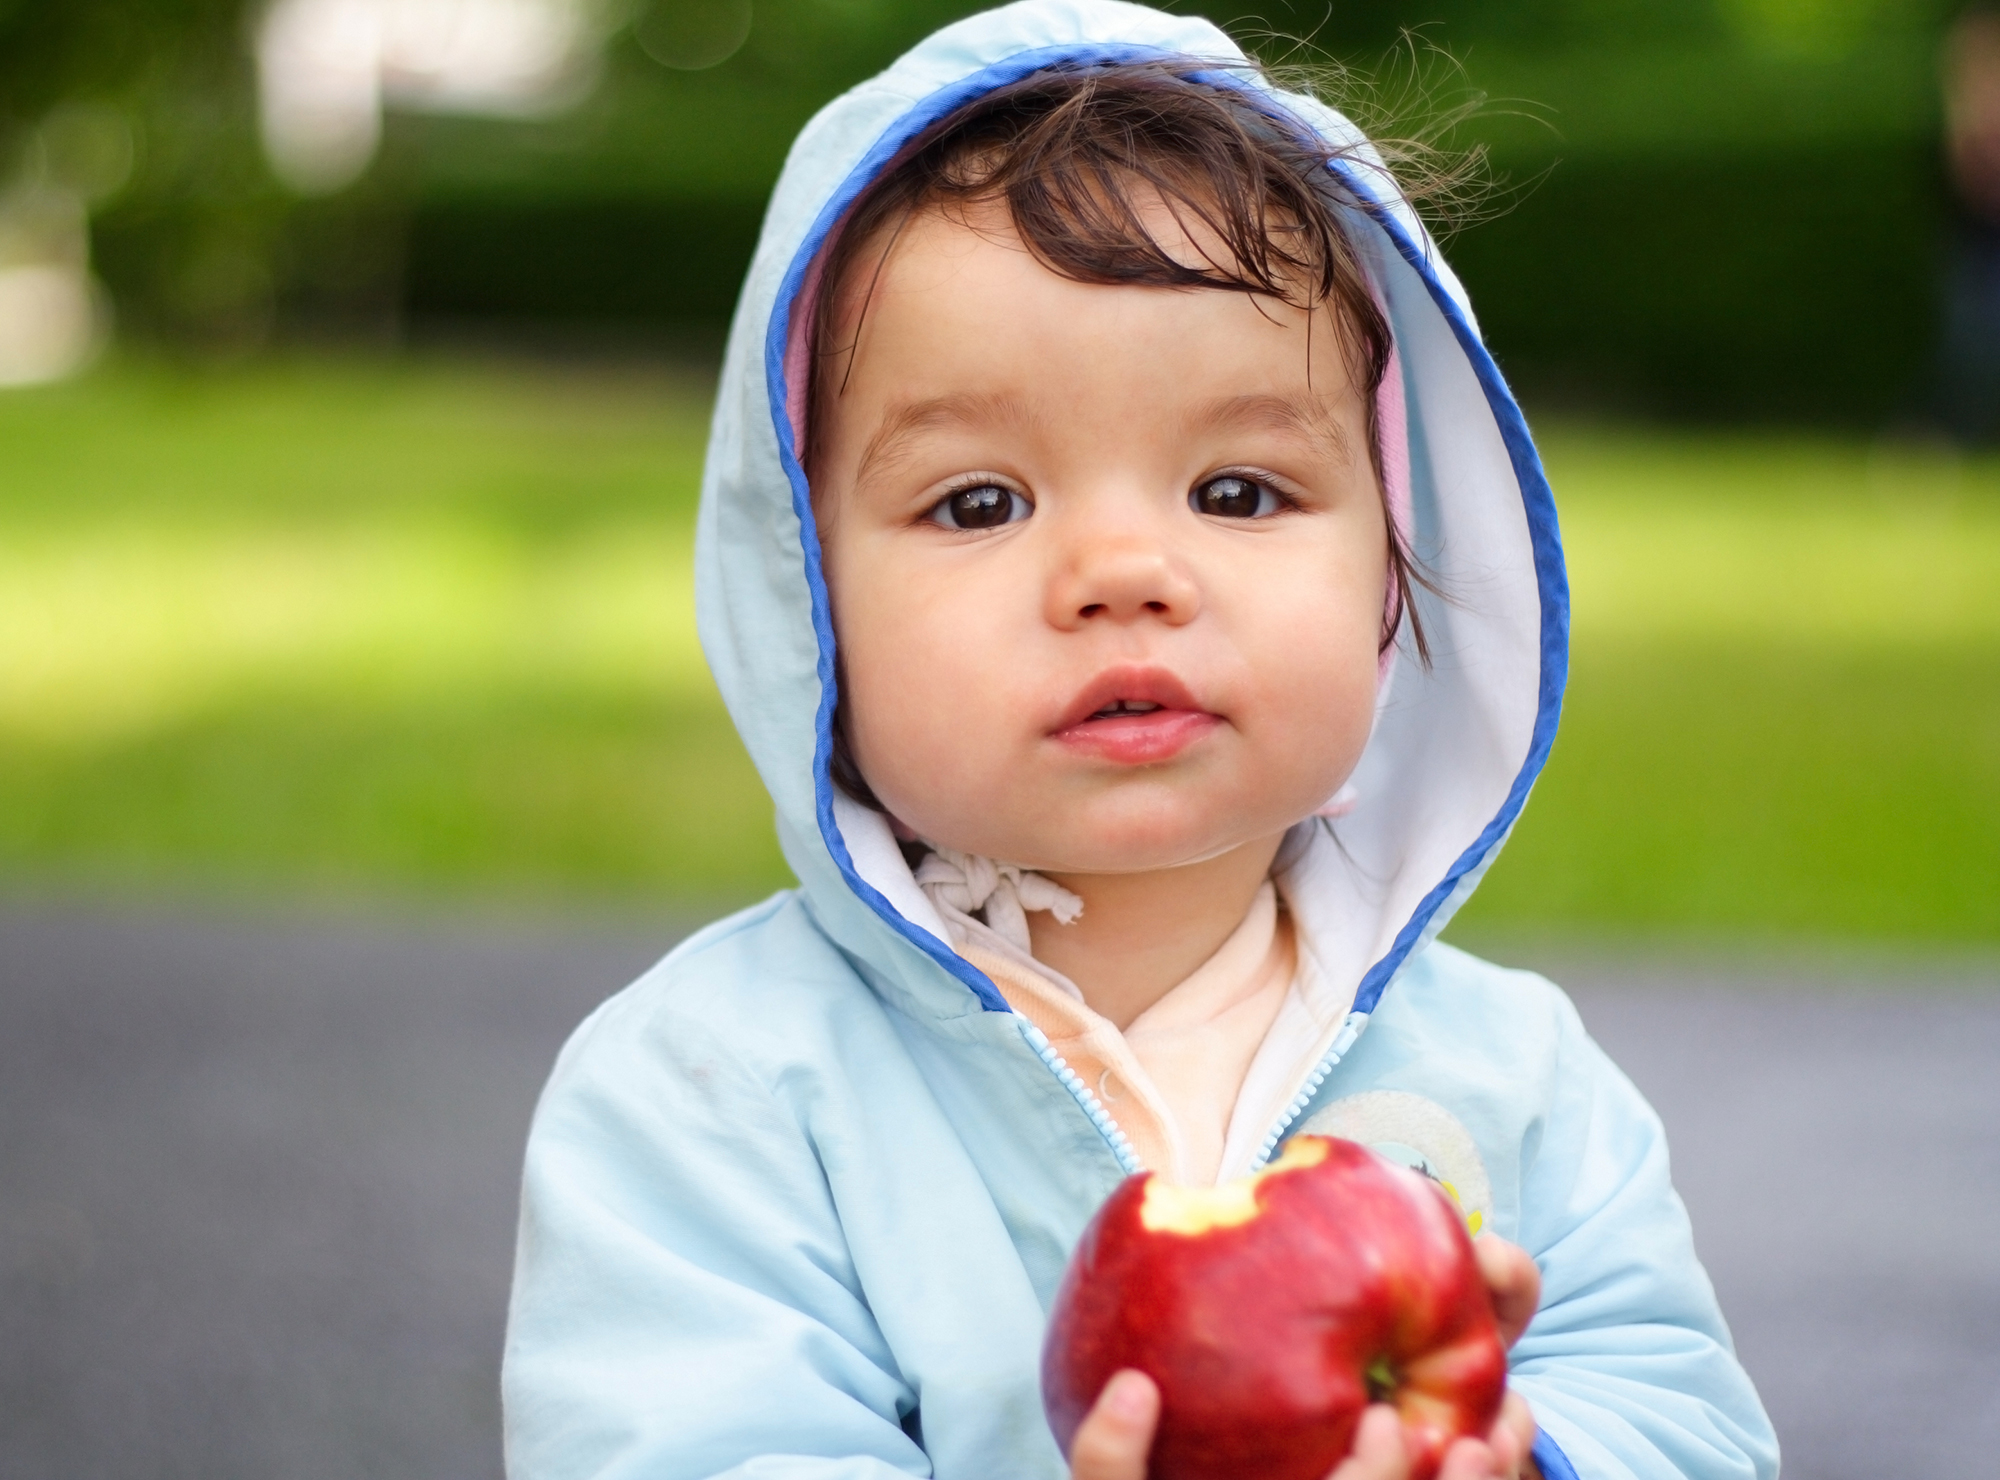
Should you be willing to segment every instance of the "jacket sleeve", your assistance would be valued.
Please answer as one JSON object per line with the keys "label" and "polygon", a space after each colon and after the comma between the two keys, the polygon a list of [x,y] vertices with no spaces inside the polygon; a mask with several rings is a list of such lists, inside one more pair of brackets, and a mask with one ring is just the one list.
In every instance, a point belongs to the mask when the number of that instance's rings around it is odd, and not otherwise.
{"label": "jacket sleeve", "polygon": [[697,1022],[642,1013],[616,998],[572,1038],[540,1103],[529,1139],[517,1260],[502,1378],[507,1474],[514,1480],[657,1480],[736,1475],[824,1480],[879,1480],[931,1472],[923,1451],[902,1426],[915,1401],[863,1299],[811,1138],[789,1106]]}
{"label": "jacket sleeve", "polygon": [[1564,1480],[1564,1461],[1583,1480],[1776,1480],[1776,1438],[1746,1373],[1737,1362],[1709,1280],[1696,1258],[1688,1216],[1670,1181],[1666,1143],[1660,1121],[1635,1088],[1587,1035],[1567,999],[1559,998],[1562,1019],[1551,1109],[1523,1166],[1521,1241],[1537,1260],[1543,1276],[1543,1306],[1514,1352],[1514,1384],[1528,1399],[1546,1438],[1537,1453],[1550,1480]]}

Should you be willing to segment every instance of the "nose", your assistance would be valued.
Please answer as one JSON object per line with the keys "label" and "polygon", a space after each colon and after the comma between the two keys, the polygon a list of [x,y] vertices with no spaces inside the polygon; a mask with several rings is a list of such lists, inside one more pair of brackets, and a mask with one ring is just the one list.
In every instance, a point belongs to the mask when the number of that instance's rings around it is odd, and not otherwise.
{"label": "nose", "polygon": [[1047,588],[1047,620],[1060,630],[1074,630],[1088,623],[1107,622],[1122,625],[1149,619],[1179,626],[1194,619],[1201,607],[1200,588],[1180,553],[1144,513],[1129,507],[1075,522],[1063,531],[1058,563]]}

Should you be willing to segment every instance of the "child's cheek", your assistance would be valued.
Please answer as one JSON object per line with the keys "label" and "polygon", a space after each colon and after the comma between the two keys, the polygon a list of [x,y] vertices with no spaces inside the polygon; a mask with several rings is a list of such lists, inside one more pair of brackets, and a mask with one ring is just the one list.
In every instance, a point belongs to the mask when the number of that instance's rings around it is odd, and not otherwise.
{"label": "child's cheek", "polygon": [[846,719],[857,762],[879,797],[913,827],[937,816],[940,801],[967,800],[988,786],[997,763],[991,752],[1000,735],[991,715],[984,712],[991,699],[991,686],[979,683],[978,645],[879,598],[865,603],[865,618],[848,622],[842,661],[847,676]]}

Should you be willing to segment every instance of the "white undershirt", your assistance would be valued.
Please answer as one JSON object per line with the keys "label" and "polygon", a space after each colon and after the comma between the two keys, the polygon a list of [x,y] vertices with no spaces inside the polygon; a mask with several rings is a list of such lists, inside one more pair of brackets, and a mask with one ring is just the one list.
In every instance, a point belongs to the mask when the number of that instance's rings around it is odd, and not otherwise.
{"label": "white undershirt", "polygon": [[1075,985],[1035,960],[1020,941],[1010,941],[956,907],[949,921],[961,955],[991,978],[1011,1006],[1041,1029],[1068,1066],[1081,1076],[1132,1142],[1142,1164],[1179,1183],[1208,1184],[1249,1169],[1223,1165],[1246,1076],[1294,988],[1297,966],[1293,929],[1271,881],[1264,882],[1240,925],[1205,962],[1131,1022],[1123,1032],[1088,1005]]}

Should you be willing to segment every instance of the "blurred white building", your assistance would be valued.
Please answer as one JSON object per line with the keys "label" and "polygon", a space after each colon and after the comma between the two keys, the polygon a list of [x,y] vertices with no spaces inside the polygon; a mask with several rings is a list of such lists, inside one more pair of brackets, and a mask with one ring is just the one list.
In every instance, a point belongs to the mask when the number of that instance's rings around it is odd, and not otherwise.
{"label": "blurred white building", "polygon": [[60,379],[83,367],[101,343],[108,320],[103,294],[88,270],[87,227],[83,201],[67,192],[29,187],[0,196],[0,386],[35,384]]}
{"label": "blurred white building", "polygon": [[368,167],[380,140],[384,108],[515,116],[548,112],[576,99],[592,82],[603,32],[601,7],[588,0],[276,0],[265,13],[257,38],[261,123],[266,152],[281,178],[302,192],[323,194],[349,184]]}
{"label": "blurred white building", "polygon": [[128,124],[117,112],[102,107],[62,106],[49,115],[28,139],[10,178],[0,179],[0,386],[36,384],[59,379],[84,367],[104,342],[110,326],[109,299],[90,271],[88,213],[92,205],[114,197],[130,176],[134,144]]}

